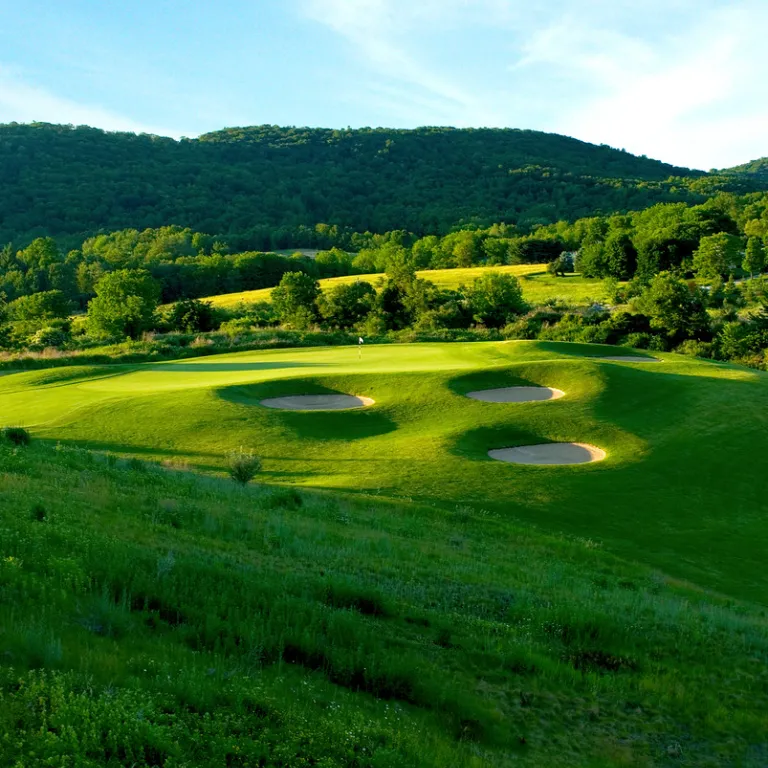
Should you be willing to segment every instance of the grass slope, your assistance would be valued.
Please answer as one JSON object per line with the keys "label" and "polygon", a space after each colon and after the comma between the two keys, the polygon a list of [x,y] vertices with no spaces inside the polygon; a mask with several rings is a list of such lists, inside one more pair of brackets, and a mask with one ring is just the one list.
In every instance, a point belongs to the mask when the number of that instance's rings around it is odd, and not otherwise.
{"label": "grass slope", "polygon": [[521,766],[739,766],[757,768],[767,761],[768,638],[764,611],[744,603],[717,599],[651,571],[616,560],[589,541],[554,539],[515,528],[505,518],[460,507],[447,514],[421,506],[260,487],[241,489],[230,483],[38,443],[22,450],[0,445],[0,764],[11,766],[211,766],[309,766],[363,768]]}
{"label": "grass slope", "polygon": [[[515,265],[495,267],[478,267],[458,269],[424,270],[417,273],[418,277],[428,280],[443,289],[457,289],[462,285],[469,285],[476,278],[487,272],[511,273],[521,279],[525,299],[535,305],[550,299],[561,299],[571,304],[584,304],[604,299],[604,288],[601,280],[581,277],[575,274],[557,278],[546,273],[546,265]],[[204,298],[218,308],[233,308],[240,305],[250,305],[270,300],[272,288],[212,296]],[[365,274],[323,279],[319,281],[322,290],[330,290],[334,285],[366,281],[375,286],[386,277],[381,274]]]}
{"label": "grass slope", "polygon": [[[28,426],[40,438],[122,454],[184,462],[198,469],[221,472],[227,452],[242,445],[263,457],[265,482],[356,492],[440,505],[450,512],[458,505],[507,522],[526,521],[547,530],[600,540],[614,551],[732,596],[764,601],[768,579],[762,564],[768,540],[764,487],[760,484],[768,442],[768,378],[764,374],[669,354],[661,364],[597,362],[586,354],[615,354],[616,348],[539,342],[371,346],[364,348],[361,360],[356,348],[296,349],[226,355],[171,363],[63,369],[13,374],[0,378],[0,411],[6,424]],[[608,451],[605,462],[573,467],[521,467],[494,462],[486,456],[488,449],[548,441],[590,442]],[[290,413],[263,408],[257,403],[267,396],[337,392],[373,397],[374,408],[345,412]],[[518,404],[483,403],[463,397],[466,391],[516,384],[552,385],[568,393],[559,401]]]}

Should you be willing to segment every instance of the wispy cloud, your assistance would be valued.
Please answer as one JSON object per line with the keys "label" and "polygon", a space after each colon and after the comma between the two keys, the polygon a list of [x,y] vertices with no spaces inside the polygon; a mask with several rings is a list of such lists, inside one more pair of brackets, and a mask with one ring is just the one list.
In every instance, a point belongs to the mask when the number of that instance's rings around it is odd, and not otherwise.
{"label": "wispy cloud", "polygon": [[0,65],[0,122],[45,122],[97,126],[107,130],[125,131],[178,137],[180,132],[159,126],[148,125],[97,106],[82,104],[56,95],[43,88],[29,83],[11,69]]}
{"label": "wispy cloud", "polygon": [[394,105],[402,115],[440,118],[435,122],[447,120],[456,124],[501,123],[503,119],[490,105],[461,83],[454,73],[446,73],[426,62],[416,54],[417,45],[410,35],[426,25],[443,25],[469,3],[465,0],[426,0],[420,3],[409,3],[404,0],[303,0],[303,10],[308,17],[334,31],[353,47],[360,62],[376,74],[380,81],[368,84],[369,99],[376,100],[381,93],[380,105],[389,109]]}
{"label": "wispy cloud", "polygon": [[[734,164],[768,152],[768,58],[765,54],[764,30],[768,27],[768,7],[763,0],[554,0],[538,5],[508,0],[299,0],[307,16],[335,32],[351,46],[362,67],[354,82],[367,91],[367,100],[413,124],[428,121],[461,125],[501,125],[549,130],[616,146],[678,164],[704,168]],[[478,61],[484,69],[474,69],[471,80],[466,71]],[[453,60],[443,54],[452,47],[457,51]]]}
{"label": "wispy cloud", "polygon": [[536,77],[569,79],[580,97],[562,108],[559,118],[553,121],[553,128],[592,141],[607,143],[676,163],[705,168],[740,163],[749,157],[768,153],[768,115],[765,108],[768,71],[762,32],[768,23],[768,9],[751,1],[720,6],[694,15],[686,24],[674,25],[652,35],[638,36],[566,16],[534,34],[523,48],[521,58],[512,71],[536,72]]}

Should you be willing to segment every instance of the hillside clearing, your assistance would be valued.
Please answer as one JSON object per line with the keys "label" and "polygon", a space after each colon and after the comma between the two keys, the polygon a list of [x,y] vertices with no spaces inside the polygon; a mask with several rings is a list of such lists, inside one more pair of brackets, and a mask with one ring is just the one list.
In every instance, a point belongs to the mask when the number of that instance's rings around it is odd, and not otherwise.
{"label": "hillside clearing", "polygon": [[[430,281],[440,288],[455,290],[462,285],[469,285],[475,279],[489,272],[511,274],[521,279],[524,297],[532,304],[540,304],[546,301],[558,299],[571,304],[584,304],[605,299],[605,290],[602,280],[585,278],[573,273],[564,277],[555,277],[546,273],[546,264],[525,265],[490,267],[478,267],[459,269],[425,270],[417,272],[417,277]],[[272,288],[211,296],[204,298],[218,308],[231,309],[241,305],[246,306],[269,301]],[[382,274],[363,274],[324,279],[319,281],[322,290],[326,291],[337,285],[366,281],[377,287],[386,277]]]}

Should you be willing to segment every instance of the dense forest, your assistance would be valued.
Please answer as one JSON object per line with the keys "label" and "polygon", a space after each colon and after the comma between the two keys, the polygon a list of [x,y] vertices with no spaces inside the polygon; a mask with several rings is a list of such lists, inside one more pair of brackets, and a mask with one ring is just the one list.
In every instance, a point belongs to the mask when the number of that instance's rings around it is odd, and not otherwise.
{"label": "dense forest", "polygon": [[52,236],[67,250],[93,234],[129,228],[140,230],[174,224],[225,239],[238,251],[328,246],[315,227],[320,221],[340,231],[377,232],[405,229],[418,235],[445,234],[460,226],[486,227],[501,220],[527,232],[532,226],[593,215],[641,209],[660,202],[701,202],[718,190],[744,193],[767,188],[765,176],[757,172],[709,174],[675,167],[605,146],[596,146],[559,135],[524,130],[425,128],[414,130],[371,129],[335,130],[266,126],[225,130],[181,141],[156,136],[106,132],[92,128],[41,124],[0,126],[0,243],[13,241],[20,248],[41,236]]}

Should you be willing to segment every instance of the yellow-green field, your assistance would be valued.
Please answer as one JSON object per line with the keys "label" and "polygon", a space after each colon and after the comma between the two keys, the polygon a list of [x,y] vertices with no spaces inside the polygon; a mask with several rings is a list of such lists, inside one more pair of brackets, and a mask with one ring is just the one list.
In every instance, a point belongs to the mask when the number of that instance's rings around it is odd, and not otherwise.
{"label": "yellow-green field", "polygon": [[[463,285],[469,284],[476,278],[487,272],[513,274],[521,280],[525,298],[532,304],[539,304],[551,299],[561,299],[572,304],[587,304],[592,300],[598,301],[605,298],[602,280],[586,278],[573,274],[563,277],[555,277],[547,273],[545,264],[522,265],[491,267],[477,267],[460,269],[424,270],[417,273],[418,277],[428,280],[443,289],[456,289]],[[272,288],[211,296],[205,299],[218,308],[231,309],[240,305],[246,306],[269,301]],[[338,284],[351,283],[360,280],[370,282],[375,286],[386,277],[382,274],[365,274],[324,279],[319,281],[322,289],[327,290]]]}

